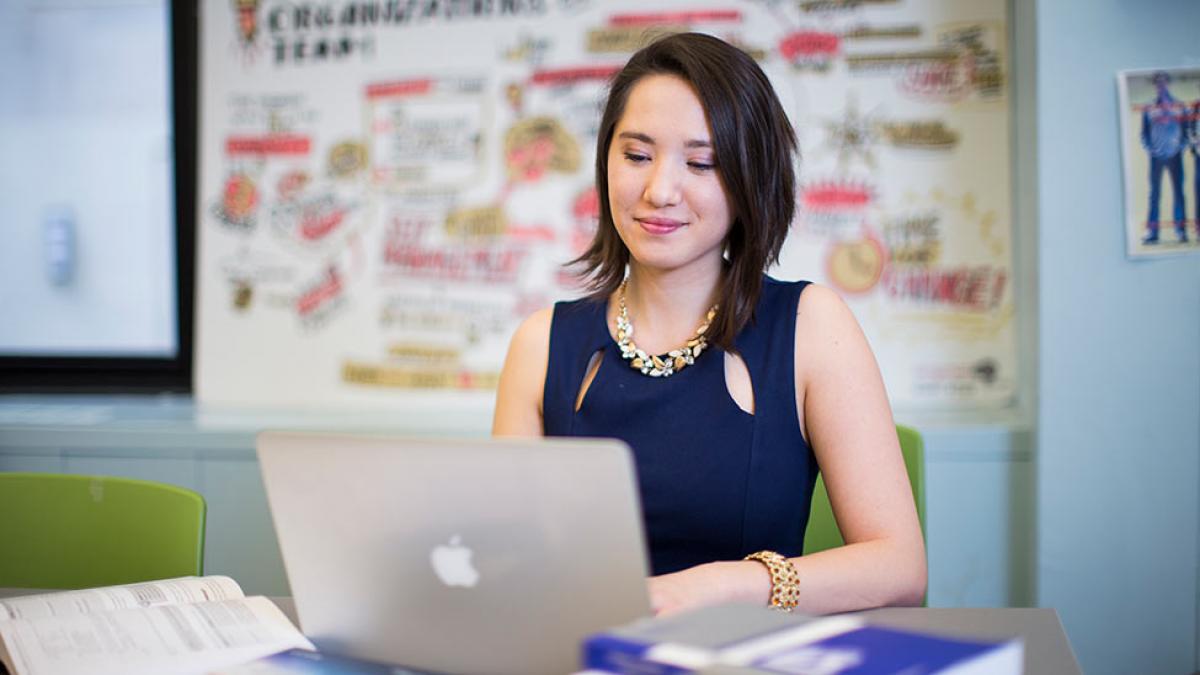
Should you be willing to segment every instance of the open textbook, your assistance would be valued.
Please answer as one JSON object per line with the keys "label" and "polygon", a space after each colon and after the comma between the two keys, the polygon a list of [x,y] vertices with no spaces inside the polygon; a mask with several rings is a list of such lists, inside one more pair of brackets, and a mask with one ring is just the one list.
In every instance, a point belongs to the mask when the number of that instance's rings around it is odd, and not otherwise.
{"label": "open textbook", "polygon": [[186,675],[207,672],[293,648],[316,649],[268,598],[246,597],[236,582],[226,576],[180,578],[119,586],[0,599],[0,660],[12,675],[118,675]]}

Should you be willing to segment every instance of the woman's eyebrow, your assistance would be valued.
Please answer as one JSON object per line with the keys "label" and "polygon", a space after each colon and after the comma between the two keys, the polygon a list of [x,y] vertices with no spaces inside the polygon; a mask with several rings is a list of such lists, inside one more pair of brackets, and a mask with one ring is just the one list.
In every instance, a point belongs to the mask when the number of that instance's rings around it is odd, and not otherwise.
{"label": "woman's eyebrow", "polygon": [[[644,133],[635,131],[623,131],[618,134],[618,138],[624,138],[638,141],[653,145],[655,141],[652,137]],[[710,141],[699,139],[693,139],[685,142],[684,146],[687,148],[711,148],[712,145]]]}
{"label": "woman's eyebrow", "polygon": [[655,142],[651,136],[640,132],[632,131],[623,131],[618,134],[618,138],[624,138],[638,141],[650,144],[654,144]]}

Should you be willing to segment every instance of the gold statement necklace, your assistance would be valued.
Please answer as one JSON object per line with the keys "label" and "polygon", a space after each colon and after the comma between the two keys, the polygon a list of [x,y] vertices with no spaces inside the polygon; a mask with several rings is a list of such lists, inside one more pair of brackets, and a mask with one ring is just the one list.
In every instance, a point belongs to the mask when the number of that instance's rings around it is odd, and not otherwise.
{"label": "gold statement necklace", "polygon": [[708,347],[706,333],[717,312],[718,304],[710,308],[704,320],[684,346],[661,355],[649,355],[632,341],[633,327],[629,319],[625,298],[627,279],[621,283],[618,292],[619,311],[616,319],[617,335],[617,344],[625,360],[631,361],[630,366],[645,375],[652,377],[667,377],[693,363],[695,359]]}

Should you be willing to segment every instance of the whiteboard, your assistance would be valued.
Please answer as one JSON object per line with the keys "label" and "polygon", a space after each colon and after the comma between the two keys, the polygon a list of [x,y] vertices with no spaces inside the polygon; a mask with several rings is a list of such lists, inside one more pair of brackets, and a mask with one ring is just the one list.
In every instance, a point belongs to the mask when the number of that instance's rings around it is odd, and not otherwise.
{"label": "whiteboard", "polygon": [[992,410],[1013,406],[1017,381],[1006,4],[1001,0],[831,0],[690,2],[506,0],[463,2],[204,0],[202,7],[195,393],[202,404],[397,409],[432,400],[445,405],[492,398],[510,336],[523,316],[580,292],[564,263],[582,252],[595,228],[594,156],[598,121],[607,79],[649,35],[690,29],[717,35],[749,51],[770,77],[797,131],[801,147],[797,218],[774,277],[814,280],[836,289],[853,308],[875,350],[897,410]]}

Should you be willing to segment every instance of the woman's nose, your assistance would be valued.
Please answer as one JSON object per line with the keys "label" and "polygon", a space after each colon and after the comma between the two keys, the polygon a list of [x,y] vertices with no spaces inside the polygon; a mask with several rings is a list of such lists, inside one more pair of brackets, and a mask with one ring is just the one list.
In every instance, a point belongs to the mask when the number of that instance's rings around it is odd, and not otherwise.
{"label": "woman's nose", "polygon": [[669,162],[655,162],[649,175],[643,196],[646,202],[657,208],[674,205],[680,200],[680,179],[679,172]]}

